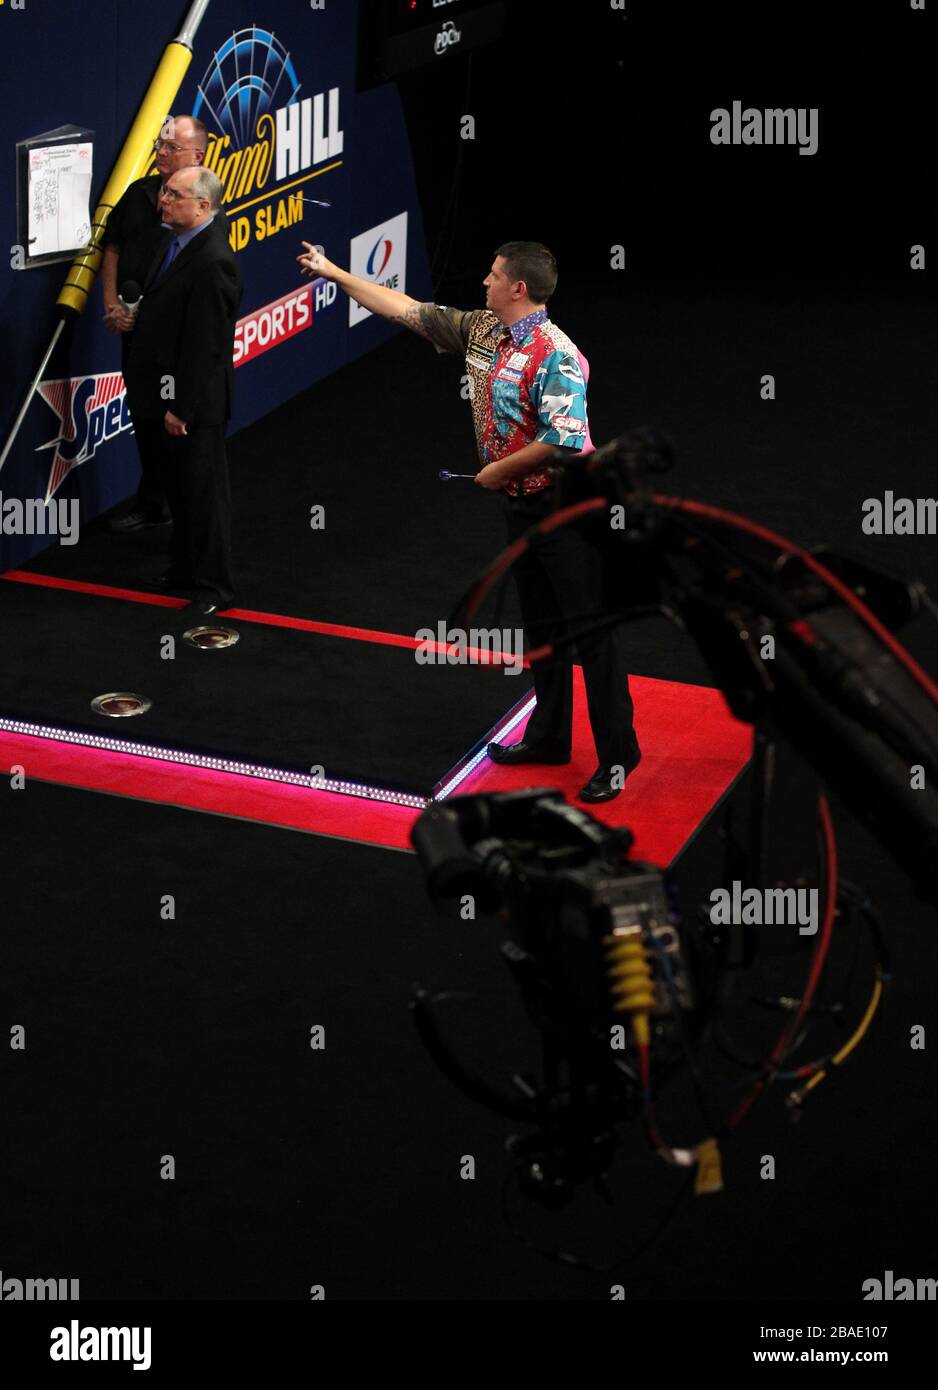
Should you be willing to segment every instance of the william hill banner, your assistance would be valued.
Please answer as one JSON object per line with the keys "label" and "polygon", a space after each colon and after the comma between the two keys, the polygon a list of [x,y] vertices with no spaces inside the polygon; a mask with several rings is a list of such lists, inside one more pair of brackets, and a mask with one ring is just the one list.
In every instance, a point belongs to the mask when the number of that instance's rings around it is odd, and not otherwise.
{"label": "william hill banner", "polygon": [[[406,132],[395,85],[357,92],[358,2],[345,0],[314,10],[307,0],[212,0],[195,38],[193,55],[173,112],[198,116],[210,131],[205,163],[224,184],[222,211],[246,287],[235,342],[236,404],[232,433],[386,339],[393,330],[384,321],[357,311],[331,284],[302,278],[295,260],[302,239],[322,245],[330,257],[379,282],[426,298],[430,293],[427,260]],[[100,194],[166,44],[176,35],[188,6],[134,7],[132,25],[120,0],[88,0],[81,6],[58,5],[52,26],[38,3],[0,14],[7,146],[66,123],[94,130],[92,208]],[[133,491],[138,473],[132,423],[125,407],[118,341],[103,329],[100,287],[94,288],[88,308],[57,349],[0,479],[4,499],[78,499],[83,524]],[[1,348],[4,385],[2,427],[5,435],[57,320],[54,304],[68,268],[68,261],[29,270],[16,269],[5,260],[0,266]],[[16,565],[48,544],[48,536],[8,534],[0,527],[0,569]],[[15,182],[10,172],[3,185],[7,226],[15,228]]]}
{"label": "william hill banner", "polygon": [[[232,223],[231,245],[241,251],[253,240],[264,241],[303,220],[303,188],[313,179],[338,170],[343,166],[344,134],[341,125],[342,89],[339,84],[306,95],[289,52],[275,34],[256,26],[236,32],[213,54],[192,104],[192,113],[202,119],[212,132],[204,164],[224,182],[224,204]],[[346,86],[347,102],[352,90]],[[324,190],[318,201],[326,201]]]}

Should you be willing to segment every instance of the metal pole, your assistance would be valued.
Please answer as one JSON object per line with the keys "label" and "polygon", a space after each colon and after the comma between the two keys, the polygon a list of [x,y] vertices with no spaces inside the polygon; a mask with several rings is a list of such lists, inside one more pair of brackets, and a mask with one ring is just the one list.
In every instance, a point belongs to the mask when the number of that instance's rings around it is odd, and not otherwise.
{"label": "metal pole", "polygon": [[37,389],[56,345],[65,325],[65,320],[63,316],[59,321],[54,331],[41,363],[35,375],[0,456],[0,470],[2,470],[28,409],[32,399]]}
{"label": "metal pole", "polygon": [[174,42],[192,49],[195,34],[199,27],[211,0],[193,0],[182,27]]}

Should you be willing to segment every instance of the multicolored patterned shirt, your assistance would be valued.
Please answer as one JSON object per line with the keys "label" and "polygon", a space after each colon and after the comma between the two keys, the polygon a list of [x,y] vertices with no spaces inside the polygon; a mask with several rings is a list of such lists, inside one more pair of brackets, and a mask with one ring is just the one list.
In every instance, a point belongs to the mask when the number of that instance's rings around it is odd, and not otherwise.
{"label": "multicolored patterned shirt", "polygon": [[[543,307],[508,327],[490,310],[463,311],[433,304],[420,305],[420,318],[425,334],[440,352],[464,351],[478,452],[483,465],[500,460],[535,441],[579,451],[589,446],[586,398],[587,364],[574,343],[548,317]],[[509,496],[530,495],[551,485],[550,473],[544,469],[508,483],[503,489]]]}

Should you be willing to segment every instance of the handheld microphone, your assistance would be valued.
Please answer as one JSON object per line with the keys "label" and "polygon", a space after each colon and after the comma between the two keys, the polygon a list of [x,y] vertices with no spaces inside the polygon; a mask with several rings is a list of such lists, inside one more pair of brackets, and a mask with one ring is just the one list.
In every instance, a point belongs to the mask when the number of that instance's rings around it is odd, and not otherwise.
{"label": "handheld microphone", "polygon": [[139,309],[139,305],[142,297],[142,291],[140,287],[135,281],[129,280],[122,287],[118,297],[121,305],[125,310],[135,317]]}

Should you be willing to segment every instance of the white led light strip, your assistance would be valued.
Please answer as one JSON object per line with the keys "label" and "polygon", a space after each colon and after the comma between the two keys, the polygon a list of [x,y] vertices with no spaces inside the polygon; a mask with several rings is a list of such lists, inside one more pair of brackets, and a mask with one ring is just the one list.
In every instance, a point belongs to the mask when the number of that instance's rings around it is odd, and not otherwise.
{"label": "white led light strip", "polygon": [[428,798],[379,787],[291,772],[243,762],[178,751],[162,747],[105,737],[0,717],[0,731],[42,738],[71,744],[227,773],[253,777],[257,779],[372,800],[422,810],[430,803]]}
{"label": "white led light strip", "polygon": [[[434,798],[435,801],[441,801],[453,793],[456,789],[487,756],[487,742],[480,751],[446,783],[441,788]],[[533,708],[537,700],[532,696],[497,732],[498,739],[512,731]]]}

